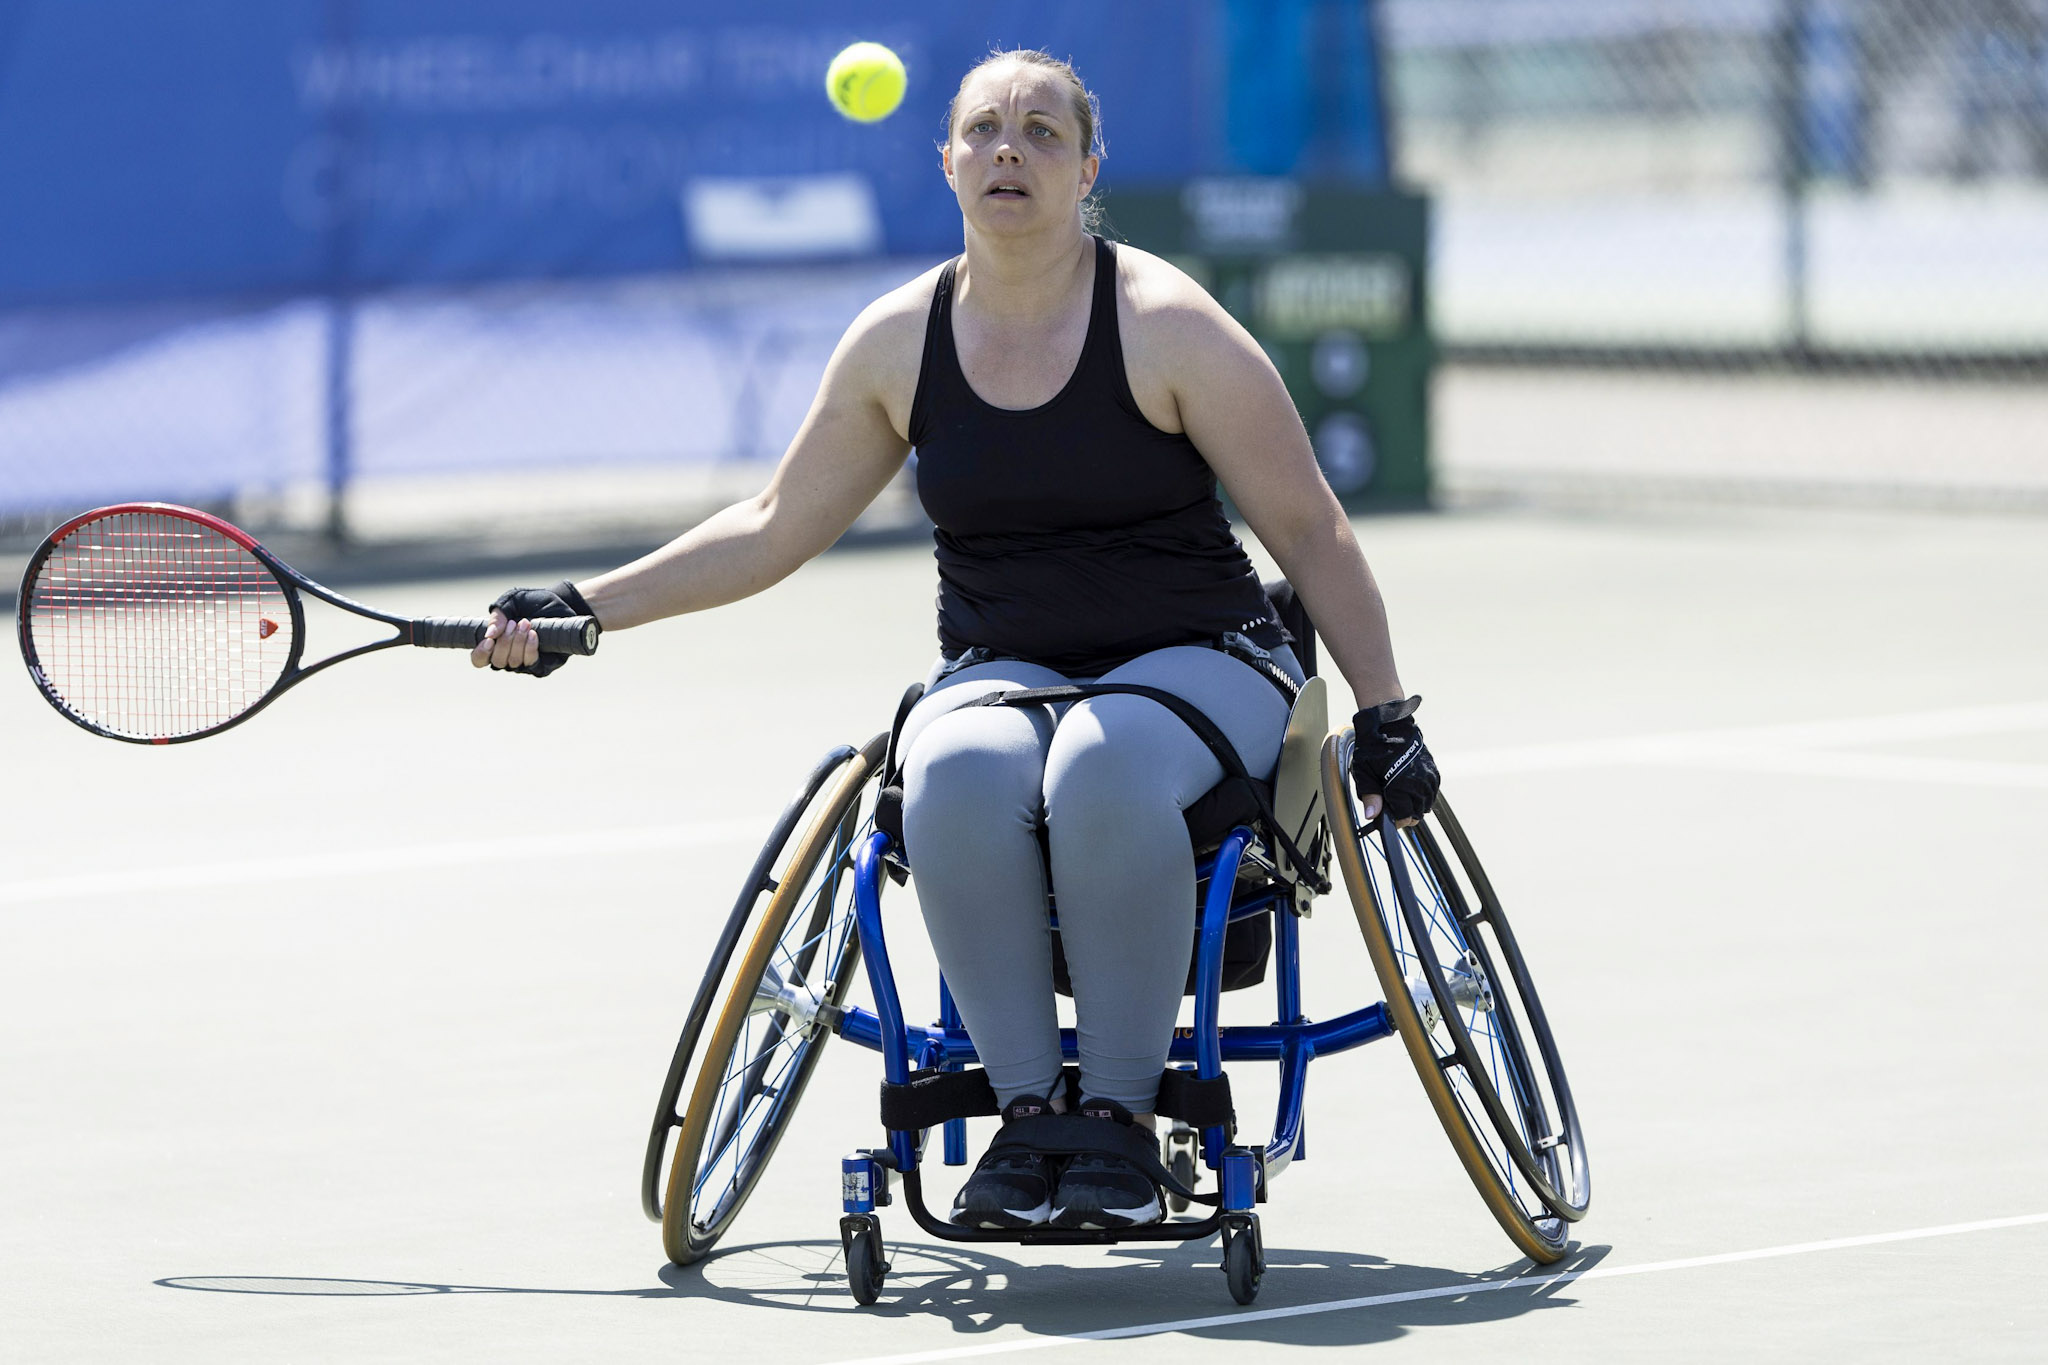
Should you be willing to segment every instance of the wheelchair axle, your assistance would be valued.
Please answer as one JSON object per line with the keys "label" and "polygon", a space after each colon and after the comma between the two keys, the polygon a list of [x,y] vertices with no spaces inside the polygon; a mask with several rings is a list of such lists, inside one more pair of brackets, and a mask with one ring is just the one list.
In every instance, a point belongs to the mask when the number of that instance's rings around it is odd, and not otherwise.
{"label": "wheelchair axle", "polygon": [[821,994],[802,981],[786,982],[770,964],[756,985],[748,1011],[750,1015],[766,1013],[780,1013],[790,1021],[792,1032],[808,1032],[816,1030],[821,1012],[826,1008]]}
{"label": "wheelchair axle", "polygon": [[[1495,997],[1491,983],[1477,953],[1467,948],[1460,963],[1441,968],[1447,996],[1459,1007],[1489,1014],[1495,1007]],[[1426,1031],[1434,1032],[1442,1018],[1436,991],[1432,990],[1426,977],[1417,972],[1405,978],[1408,991]]]}

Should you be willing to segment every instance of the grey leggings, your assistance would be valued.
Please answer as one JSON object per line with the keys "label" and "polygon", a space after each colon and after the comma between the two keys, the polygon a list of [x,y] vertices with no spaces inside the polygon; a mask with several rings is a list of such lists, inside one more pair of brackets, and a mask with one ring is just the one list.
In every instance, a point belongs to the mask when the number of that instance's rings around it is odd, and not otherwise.
{"label": "grey leggings", "polygon": [[[1153,1108],[1188,970],[1195,918],[1194,863],[1182,811],[1223,777],[1223,769],[1204,743],[1164,706],[1140,696],[1110,695],[1064,706],[1056,723],[1046,708],[968,706],[993,691],[1078,681],[1032,663],[996,661],[967,666],[939,680],[909,714],[903,733],[906,847],[934,952],[1000,1101],[1050,1093],[1062,1065],[1052,979],[1046,872],[1036,829],[1045,822],[1062,937],[1073,985],[1083,1092],[1145,1113]],[[1253,776],[1271,776],[1290,708],[1276,687],[1247,663],[1212,648],[1181,646],[1152,651],[1103,675],[1101,680],[1152,685],[1192,701],[1219,726]],[[1274,657],[1291,676],[1302,677],[1290,650]]]}

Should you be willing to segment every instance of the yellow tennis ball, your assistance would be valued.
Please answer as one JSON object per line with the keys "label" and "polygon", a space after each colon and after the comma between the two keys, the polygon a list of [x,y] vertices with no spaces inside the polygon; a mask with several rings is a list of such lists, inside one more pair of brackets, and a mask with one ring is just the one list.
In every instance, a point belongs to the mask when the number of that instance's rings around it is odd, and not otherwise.
{"label": "yellow tennis ball", "polygon": [[872,42],[856,42],[833,57],[826,75],[826,89],[833,105],[847,118],[862,122],[878,121],[893,112],[901,102],[906,88],[906,71],[900,58],[886,46]]}

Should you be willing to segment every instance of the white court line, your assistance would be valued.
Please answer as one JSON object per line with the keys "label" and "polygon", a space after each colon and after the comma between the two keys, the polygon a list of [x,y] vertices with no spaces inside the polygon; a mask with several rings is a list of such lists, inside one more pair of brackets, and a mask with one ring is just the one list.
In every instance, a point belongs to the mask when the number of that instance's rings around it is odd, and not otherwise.
{"label": "white court line", "polygon": [[1225,1327],[1426,1300],[1459,1297],[1510,1289],[1538,1290],[1582,1279],[1611,1278],[1807,1254],[2047,1223],[2048,1213],[2034,1214],[1615,1267],[1597,1266],[1585,1270],[1462,1283],[1435,1288],[1099,1330],[1091,1332],[1025,1338],[984,1344],[840,1361],[833,1365],[908,1365],[1051,1348],[1094,1342]]}
{"label": "white court line", "polygon": [[1760,772],[1869,781],[1891,781],[2048,790],[2048,765],[1815,750],[1732,750],[1701,753],[1668,761],[1687,767],[1755,773]]}
{"label": "white court line", "polygon": [[[532,838],[505,838],[332,852],[290,857],[166,867],[156,866],[0,884],[0,907],[32,902],[379,873],[450,866],[532,856],[536,846]],[[764,836],[772,827],[772,816],[749,820],[722,820],[547,836],[547,856],[693,849]]]}
{"label": "white court line", "polygon": [[[1727,756],[1752,757],[1763,751],[1809,750],[1849,745],[1913,741],[2048,729],[2048,702],[1934,710],[1884,716],[1620,737],[1482,751],[1456,756],[1457,773],[1488,776],[1618,765],[1707,762]],[[1982,763],[1972,768],[2039,771],[2042,765]],[[1897,755],[1898,764],[1925,763],[1929,771],[1938,771],[1933,762]]]}
{"label": "white court line", "polygon": [[[1629,765],[1670,765],[1870,780],[1933,782],[2025,789],[2048,789],[2048,765],[1837,752],[1824,746],[1906,741],[2048,729],[2048,703],[2024,703],[1926,711],[1886,716],[1682,732],[1476,751],[1456,755],[1454,771],[1458,777],[1481,777]],[[474,864],[531,853],[531,840],[501,839],[436,843],[239,862],[130,869],[0,884],[0,907],[38,902]],[[639,852],[703,847],[758,837],[771,827],[772,817],[563,835],[550,840],[552,850],[568,853]]]}

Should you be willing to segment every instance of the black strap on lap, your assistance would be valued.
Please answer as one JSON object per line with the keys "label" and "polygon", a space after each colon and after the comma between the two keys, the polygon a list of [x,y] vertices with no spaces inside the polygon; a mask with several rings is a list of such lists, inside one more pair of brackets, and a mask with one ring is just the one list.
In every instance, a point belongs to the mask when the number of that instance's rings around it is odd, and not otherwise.
{"label": "black strap on lap", "polygon": [[994,692],[974,704],[994,706],[1061,705],[1105,695],[1133,695],[1152,700],[1174,713],[1209,747],[1228,777],[1242,780],[1250,791],[1269,834],[1283,847],[1297,875],[1319,895],[1329,893],[1332,885],[1316,870],[1317,864],[1303,853],[1272,809],[1270,798],[1255,784],[1232,743],[1206,714],[1182,697],[1159,688],[1135,684],[1097,682]]}

